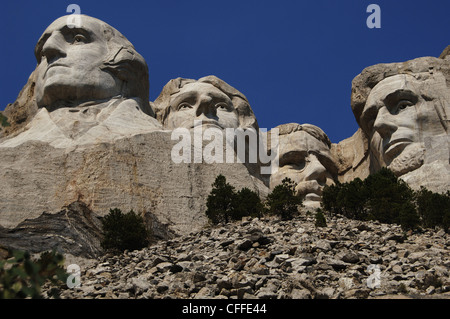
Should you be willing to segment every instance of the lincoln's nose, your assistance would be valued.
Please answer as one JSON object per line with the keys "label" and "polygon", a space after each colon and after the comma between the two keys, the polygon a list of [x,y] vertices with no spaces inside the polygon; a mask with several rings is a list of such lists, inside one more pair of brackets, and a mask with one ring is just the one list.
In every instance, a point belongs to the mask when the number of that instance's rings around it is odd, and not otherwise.
{"label": "lincoln's nose", "polygon": [[374,123],[374,129],[379,133],[383,140],[389,139],[394,132],[398,129],[397,125],[394,123],[393,116],[386,108],[387,107],[382,107],[378,112],[376,119]]}

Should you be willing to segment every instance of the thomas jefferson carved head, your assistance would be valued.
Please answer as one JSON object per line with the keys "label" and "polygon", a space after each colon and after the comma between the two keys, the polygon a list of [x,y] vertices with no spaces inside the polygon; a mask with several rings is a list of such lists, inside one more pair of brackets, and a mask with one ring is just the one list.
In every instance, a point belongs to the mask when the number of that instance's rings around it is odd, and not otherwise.
{"label": "thomas jefferson carved head", "polygon": [[35,55],[38,63],[35,93],[38,107],[46,107],[50,111],[59,107],[75,105],[85,102],[106,100],[119,96],[126,98],[139,98],[141,109],[151,115],[148,99],[149,84],[148,79],[148,68],[146,62],[129,41],[118,31],[104,22],[92,17],[81,15],[81,26],[77,27],[67,24],[68,16],[64,16],[56,20],[44,31],[35,48]]}
{"label": "thomas jefferson carved head", "polygon": [[154,101],[154,106],[157,119],[168,129],[173,129],[181,127],[190,129],[194,127],[194,121],[201,120],[203,125],[220,127],[221,129],[230,128],[258,128],[256,119],[245,96],[241,93],[220,79],[214,76],[208,76],[197,80],[178,78],[170,81],[166,84],[158,98]]}

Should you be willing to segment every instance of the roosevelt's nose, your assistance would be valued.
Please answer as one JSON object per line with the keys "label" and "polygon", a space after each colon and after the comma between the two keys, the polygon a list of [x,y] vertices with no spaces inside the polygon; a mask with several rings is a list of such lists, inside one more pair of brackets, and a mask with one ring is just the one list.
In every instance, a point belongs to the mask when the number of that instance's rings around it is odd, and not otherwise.
{"label": "roosevelt's nose", "polygon": [[216,110],[212,97],[208,96],[201,96],[198,102],[198,106],[196,110],[196,116],[198,117],[202,116],[202,115],[207,117],[208,118],[217,118],[217,114]]}
{"label": "roosevelt's nose", "polygon": [[388,139],[398,128],[394,121],[393,116],[385,107],[382,107],[378,112],[376,119],[374,123],[374,129],[379,133],[383,140],[384,139]]}
{"label": "roosevelt's nose", "polygon": [[65,44],[65,40],[62,34],[58,32],[54,32],[46,41],[42,49],[42,50],[41,54],[46,57],[48,63],[50,63],[59,58],[67,56],[64,48]]}
{"label": "roosevelt's nose", "polygon": [[310,153],[309,158],[309,162],[306,169],[305,181],[308,181],[315,180],[320,184],[324,184],[326,181],[327,174],[327,170],[317,157],[316,155]]}

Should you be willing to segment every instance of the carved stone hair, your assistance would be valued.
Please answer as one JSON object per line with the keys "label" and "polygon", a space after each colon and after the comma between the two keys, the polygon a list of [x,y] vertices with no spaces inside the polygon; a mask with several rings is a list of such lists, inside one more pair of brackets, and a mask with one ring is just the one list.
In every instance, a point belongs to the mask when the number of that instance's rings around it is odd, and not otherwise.
{"label": "carved stone hair", "polygon": [[146,63],[144,58],[137,52],[132,44],[117,30],[105,23],[103,25],[105,39],[106,37],[109,54],[103,62],[101,69],[110,72],[118,78],[123,81],[125,85],[122,90],[123,97],[140,97],[144,103],[148,104],[149,98],[149,75],[147,63]]}
{"label": "carved stone hair", "polygon": [[286,135],[298,131],[303,131],[307,133],[325,144],[330,148],[331,146],[331,142],[330,140],[324,131],[320,128],[314,125],[310,124],[305,124],[289,123],[287,124],[283,124],[276,127],[279,131],[279,136]]}

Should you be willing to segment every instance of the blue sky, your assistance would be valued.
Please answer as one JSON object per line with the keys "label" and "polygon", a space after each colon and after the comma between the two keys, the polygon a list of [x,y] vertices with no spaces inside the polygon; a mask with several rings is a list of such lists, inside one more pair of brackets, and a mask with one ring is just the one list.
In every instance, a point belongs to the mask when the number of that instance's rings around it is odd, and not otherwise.
{"label": "blue sky", "polygon": [[[0,111],[14,101],[36,65],[33,51],[37,40],[49,24],[57,18],[65,15],[68,4],[75,3],[81,7],[81,13],[98,18],[112,25],[130,40],[149,65],[150,99],[154,101],[167,81],[175,77],[196,78],[214,74],[224,80],[246,95],[257,117],[260,127],[270,129],[280,124],[292,122],[313,124],[323,128],[334,144],[350,136],[358,129],[350,107],[351,80],[366,67],[378,63],[399,62],[423,56],[438,56],[450,42],[448,35],[450,27],[450,0],[409,1],[403,0],[388,1],[374,0],[316,0],[312,1],[288,0],[267,1],[261,0],[237,0],[219,1],[215,0],[93,1],[48,1],[16,1],[2,2],[2,48],[0,55],[3,62],[0,90]],[[381,7],[381,29],[370,29],[366,26],[367,6],[373,2]]]}

